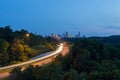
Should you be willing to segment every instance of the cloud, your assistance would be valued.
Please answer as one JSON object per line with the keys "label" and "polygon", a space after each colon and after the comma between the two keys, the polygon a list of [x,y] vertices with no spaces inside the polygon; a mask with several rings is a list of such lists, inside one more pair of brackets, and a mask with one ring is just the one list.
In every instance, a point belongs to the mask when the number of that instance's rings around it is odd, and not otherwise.
{"label": "cloud", "polygon": [[117,28],[117,30],[120,29],[120,25],[112,25],[108,26],[105,26],[102,28],[107,29],[112,29],[116,30]]}

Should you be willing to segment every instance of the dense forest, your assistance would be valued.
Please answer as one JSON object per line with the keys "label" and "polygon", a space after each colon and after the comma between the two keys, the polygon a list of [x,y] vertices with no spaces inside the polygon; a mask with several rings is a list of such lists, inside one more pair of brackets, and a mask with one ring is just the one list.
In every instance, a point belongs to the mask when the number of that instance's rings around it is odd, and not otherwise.
{"label": "dense forest", "polygon": [[13,64],[21,62],[26,61],[35,56],[48,51],[54,50],[56,45],[54,45],[58,42],[56,40],[50,37],[43,37],[39,35],[31,33],[26,30],[23,29],[19,31],[14,31],[9,27],[11,26],[8,26],[4,27],[0,27],[0,66],[4,66]]}
{"label": "dense forest", "polygon": [[[120,80],[120,43],[118,43],[116,44],[113,39],[114,39],[112,36],[112,41],[109,36],[108,38],[100,39],[102,38],[82,38],[78,40],[73,42],[73,45],[69,53],[69,54],[64,57],[60,55],[51,63],[47,65],[43,66],[36,66],[34,67],[30,65],[24,70],[22,72],[20,67],[16,68],[12,71],[11,72],[11,76],[8,78],[12,80],[12,79],[14,75],[14,80]],[[116,39],[116,41],[120,41],[120,37]]]}

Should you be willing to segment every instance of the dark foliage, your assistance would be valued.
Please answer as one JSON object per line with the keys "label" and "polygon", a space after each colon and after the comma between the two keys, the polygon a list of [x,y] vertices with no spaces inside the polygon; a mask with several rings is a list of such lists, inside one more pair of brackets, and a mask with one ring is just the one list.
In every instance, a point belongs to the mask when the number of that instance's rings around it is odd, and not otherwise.
{"label": "dark foliage", "polygon": [[[19,72],[19,70],[14,69],[16,73],[16,76],[20,77],[19,79],[22,80],[30,80],[34,78],[34,80],[120,80],[120,43],[118,43],[120,40],[120,36],[119,39],[117,36],[116,40],[112,37],[104,38],[95,38],[91,37],[93,38],[84,38],[77,41],[76,40],[70,52],[67,56],[64,57],[60,56],[57,57],[54,62],[48,65],[40,67],[41,66],[31,67],[31,66],[29,67],[25,70],[21,72]],[[19,76],[18,76],[19,74],[20,73],[23,75]],[[115,40],[117,43],[117,44],[116,45]],[[14,74],[14,70],[13,73],[11,74]],[[23,79],[20,79],[21,78]]]}
{"label": "dark foliage", "polygon": [[56,42],[58,41],[51,41],[53,40],[49,41],[47,38],[41,37],[43,36],[32,34],[34,33],[29,33],[29,32],[23,29],[19,31],[14,31],[9,27],[11,26],[7,26],[5,27],[0,27],[0,66],[4,66],[16,63],[20,63],[19,62],[30,60],[28,59],[31,58],[45,52],[49,51],[54,50],[56,46],[55,43]]}

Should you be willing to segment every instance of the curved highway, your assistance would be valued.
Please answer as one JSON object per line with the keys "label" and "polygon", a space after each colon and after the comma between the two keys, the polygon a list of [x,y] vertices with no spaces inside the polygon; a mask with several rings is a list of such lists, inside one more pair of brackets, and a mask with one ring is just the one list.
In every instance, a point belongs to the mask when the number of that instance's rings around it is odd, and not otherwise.
{"label": "curved highway", "polygon": [[61,52],[62,52],[63,48],[63,43],[60,43],[60,44],[57,50],[45,53],[33,58],[29,61],[24,62],[19,64],[9,65],[11,66],[0,67],[0,70],[3,70],[16,67],[28,64],[38,61],[45,59],[58,54]]}

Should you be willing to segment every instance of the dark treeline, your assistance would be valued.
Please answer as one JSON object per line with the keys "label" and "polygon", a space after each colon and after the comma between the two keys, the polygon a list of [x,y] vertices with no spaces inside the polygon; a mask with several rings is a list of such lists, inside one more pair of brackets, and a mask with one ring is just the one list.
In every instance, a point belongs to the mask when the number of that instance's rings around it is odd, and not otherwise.
{"label": "dark treeline", "polygon": [[26,61],[35,56],[40,54],[41,53],[48,51],[53,50],[55,49],[55,45],[57,41],[53,39],[50,37],[45,38],[39,35],[33,34],[34,33],[29,33],[28,31],[23,29],[19,31],[14,31],[9,27],[11,26],[7,26],[5,27],[0,27],[0,66],[4,66],[12,64],[17,63],[24,61]]}
{"label": "dark treeline", "polygon": [[73,38],[63,38],[65,41],[72,42],[72,43],[80,39],[87,38],[88,39],[92,39],[104,42],[104,43],[108,43],[113,44],[111,43],[115,44],[119,44],[120,42],[120,35],[111,35],[113,36],[103,37],[87,37]]}
{"label": "dark treeline", "polygon": [[14,74],[14,80],[120,80],[120,43],[117,44],[113,42],[108,39],[109,43],[103,42],[103,41],[91,38],[85,38],[74,42],[72,48],[67,56],[63,57],[61,55],[56,58],[55,61],[50,64],[43,66],[35,66],[37,67],[30,66],[23,71],[22,72],[20,68],[15,68],[11,73],[11,78],[12,80]]}

